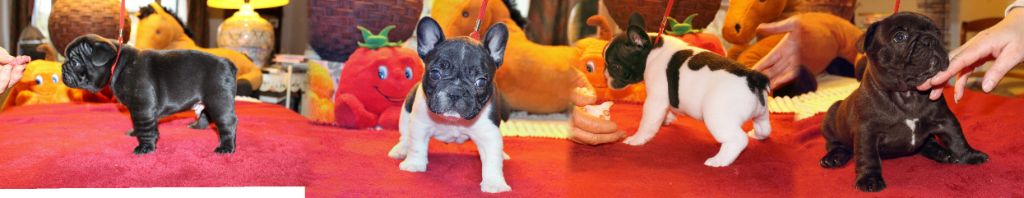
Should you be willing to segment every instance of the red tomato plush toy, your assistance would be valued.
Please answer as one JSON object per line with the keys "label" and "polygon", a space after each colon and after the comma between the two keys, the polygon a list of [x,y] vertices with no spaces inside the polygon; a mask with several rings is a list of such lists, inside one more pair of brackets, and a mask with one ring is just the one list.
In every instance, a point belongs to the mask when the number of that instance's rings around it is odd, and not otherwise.
{"label": "red tomato plush toy", "polygon": [[386,129],[397,129],[401,106],[410,89],[422,79],[423,65],[415,50],[400,47],[399,43],[387,41],[387,34],[395,26],[388,26],[382,30],[380,34],[374,35],[362,27],[358,27],[362,32],[365,43],[359,43],[360,47],[352,54],[345,64],[338,82],[338,89],[335,94],[335,120],[341,126],[347,128],[363,129],[380,127]]}
{"label": "red tomato plush toy", "polygon": [[697,15],[696,13],[687,17],[685,21],[681,23],[670,17],[667,24],[669,28],[665,33],[679,38],[685,42],[696,47],[702,48],[723,56],[727,56],[722,44],[718,37],[712,34],[693,31],[691,23],[693,19]]}

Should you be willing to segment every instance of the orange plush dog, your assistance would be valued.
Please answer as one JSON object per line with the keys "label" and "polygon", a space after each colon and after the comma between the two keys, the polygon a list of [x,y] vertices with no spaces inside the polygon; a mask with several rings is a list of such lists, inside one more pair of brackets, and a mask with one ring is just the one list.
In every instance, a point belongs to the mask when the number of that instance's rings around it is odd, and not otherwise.
{"label": "orange plush dog", "polygon": [[[495,79],[497,87],[512,108],[516,110],[522,110],[532,113],[548,113],[565,112],[576,104],[581,105],[592,104],[596,98],[588,92],[594,89],[580,71],[573,66],[579,65],[580,52],[575,48],[567,46],[553,46],[537,44],[528,40],[525,33],[513,18],[521,18],[509,5],[508,0],[502,1],[490,1],[485,9],[485,16],[482,21],[481,30],[500,22],[505,23],[510,31],[503,66],[497,71]],[[441,26],[446,37],[466,36],[473,32],[477,19],[477,14],[481,8],[481,0],[450,0],[434,2],[431,15]],[[479,33],[484,36],[484,31]]]}
{"label": "orange plush dog", "polygon": [[605,68],[605,60],[603,54],[604,48],[612,37],[612,30],[610,25],[603,17],[595,15],[587,19],[587,24],[593,26],[598,27],[598,35],[595,37],[590,37],[578,40],[575,45],[581,54],[576,68],[584,72],[586,77],[593,86],[598,101],[610,101],[634,103],[642,103],[646,94],[645,87],[641,84],[633,85],[621,90],[617,90],[609,89],[604,72]]}

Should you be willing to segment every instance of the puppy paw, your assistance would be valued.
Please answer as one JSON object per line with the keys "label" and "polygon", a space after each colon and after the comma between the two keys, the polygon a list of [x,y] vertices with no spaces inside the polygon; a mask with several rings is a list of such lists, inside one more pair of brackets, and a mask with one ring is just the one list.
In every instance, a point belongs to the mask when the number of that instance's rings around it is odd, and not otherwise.
{"label": "puppy paw", "polygon": [[986,154],[976,150],[971,150],[966,153],[960,158],[959,162],[965,164],[980,164],[988,161],[989,156]]}
{"label": "puppy paw", "polygon": [[481,184],[481,190],[482,192],[491,193],[499,193],[504,192],[511,191],[511,187],[503,180],[505,179],[492,179],[488,180],[484,180]]}
{"label": "puppy paw", "polygon": [[232,145],[222,145],[215,148],[214,152],[220,154],[227,154],[234,153],[235,151],[235,147]]}
{"label": "puppy paw", "polygon": [[704,164],[707,166],[712,167],[724,167],[729,165],[736,159],[724,159],[728,157],[715,156],[707,159]]}
{"label": "puppy paw", "polygon": [[746,133],[751,138],[758,140],[762,140],[767,139],[769,135],[767,134],[761,133],[757,133],[757,130],[752,130]]}
{"label": "puppy paw", "polygon": [[847,152],[836,150],[831,151],[822,158],[819,163],[821,167],[826,168],[838,168],[844,166],[850,160],[852,156]]}
{"label": "puppy paw", "polygon": [[420,162],[413,160],[407,159],[402,162],[401,162],[399,166],[400,170],[406,171],[409,172],[425,172],[427,163],[425,162]]}
{"label": "puppy paw", "polygon": [[155,151],[155,145],[151,144],[139,144],[134,150],[134,154],[139,155],[141,155],[151,153]]}
{"label": "puppy paw", "polygon": [[626,138],[623,142],[624,143],[633,146],[640,146],[645,144],[652,138],[650,137],[643,137],[636,135]]}
{"label": "puppy paw", "polygon": [[407,154],[407,150],[403,148],[401,144],[397,145],[396,145],[388,152],[388,156],[394,159],[400,159],[398,160],[405,159],[405,158]]}
{"label": "puppy paw", "polygon": [[662,124],[665,126],[671,125],[676,119],[677,119],[675,115],[671,113],[667,113],[665,119],[664,119]]}
{"label": "puppy paw", "polygon": [[503,159],[505,160],[509,160],[511,159],[510,155],[506,154],[508,153],[503,152]]}
{"label": "puppy paw", "polygon": [[202,123],[202,122],[197,120],[197,121],[194,122],[188,125],[189,128],[194,129],[207,129],[208,127],[208,123]]}
{"label": "puppy paw", "polygon": [[859,176],[856,181],[856,185],[859,190],[866,192],[878,192],[886,188],[886,185],[881,175],[879,174],[867,174],[869,175]]}

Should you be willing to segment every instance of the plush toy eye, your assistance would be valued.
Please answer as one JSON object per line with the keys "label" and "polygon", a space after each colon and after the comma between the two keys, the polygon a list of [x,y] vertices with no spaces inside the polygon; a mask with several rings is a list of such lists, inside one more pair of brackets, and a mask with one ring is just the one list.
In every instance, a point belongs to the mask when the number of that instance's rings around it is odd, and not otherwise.
{"label": "plush toy eye", "polygon": [[388,73],[387,68],[383,65],[382,65],[378,67],[378,74],[379,78],[383,80],[387,78]]}
{"label": "plush toy eye", "polygon": [[52,76],[51,74],[51,79],[54,84],[57,84],[59,82],[59,78],[58,75],[54,74]]}
{"label": "plush toy eye", "polygon": [[405,72],[405,76],[407,80],[411,80],[413,76],[412,70],[410,66],[409,68],[408,65],[405,69],[404,74]]}
{"label": "plush toy eye", "polygon": [[487,78],[485,77],[478,77],[475,82],[475,85],[479,87],[483,87],[483,86],[487,85]]}
{"label": "plush toy eye", "polygon": [[463,11],[462,13],[462,17],[465,17],[463,18],[468,17],[469,17],[469,12],[467,11]]}
{"label": "plush toy eye", "polygon": [[434,68],[436,69],[432,69],[429,71],[429,75],[430,79],[435,80],[440,79],[441,75],[441,73],[438,69]]}
{"label": "plush toy eye", "polygon": [[43,78],[41,76],[37,75],[35,79],[37,85],[41,85],[43,82]]}
{"label": "plush toy eye", "polygon": [[907,40],[909,36],[906,32],[900,31],[898,32],[897,32],[893,38],[893,41],[899,43]]}
{"label": "plush toy eye", "polygon": [[593,73],[595,70],[595,65],[593,61],[588,61],[586,64],[586,69],[588,73]]}

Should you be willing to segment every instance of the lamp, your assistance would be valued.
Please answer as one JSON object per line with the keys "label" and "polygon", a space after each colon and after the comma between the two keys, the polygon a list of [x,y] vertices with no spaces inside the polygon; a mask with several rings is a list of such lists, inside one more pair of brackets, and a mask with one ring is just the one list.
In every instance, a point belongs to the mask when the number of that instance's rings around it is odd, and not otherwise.
{"label": "lamp", "polygon": [[274,45],[274,30],[271,24],[256,13],[253,9],[271,8],[283,6],[288,4],[289,0],[210,0],[206,2],[208,7],[223,9],[236,9],[240,10],[224,21],[218,28],[217,43],[218,46],[232,49],[244,53],[258,66],[265,66],[271,55]]}

